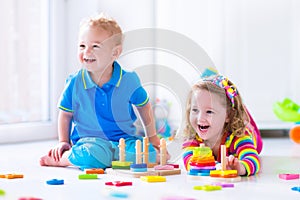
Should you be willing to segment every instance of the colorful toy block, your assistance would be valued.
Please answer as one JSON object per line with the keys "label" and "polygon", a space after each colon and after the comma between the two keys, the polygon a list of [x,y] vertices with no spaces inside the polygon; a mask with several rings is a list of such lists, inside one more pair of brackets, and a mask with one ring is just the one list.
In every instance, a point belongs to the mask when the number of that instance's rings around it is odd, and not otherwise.
{"label": "colorful toy block", "polygon": [[131,163],[130,168],[132,172],[147,172],[147,164],[146,163],[143,163],[139,164],[132,164]]}
{"label": "colorful toy block", "polygon": [[154,166],[154,169],[157,170],[173,170],[174,168],[174,166],[170,165],[166,164],[168,165],[158,165]]}
{"label": "colorful toy block", "polygon": [[194,190],[198,190],[211,191],[220,190],[223,188],[221,186],[211,185],[205,185],[201,186],[194,186],[193,188]]}
{"label": "colorful toy block", "polygon": [[188,172],[189,178],[196,180],[203,179],[225,182],[236,182],[241,180],[241,176],[238,176],[237,170],[226,170],[226,161],[225,163],[226,155],[226,147],[225,145],[221,145],[221,170],[216,170],[216,165],[210,147],[205,147],[202,143],[200,147],[193,147],[193,155],[191,159],[189,171]]}
{"label": "colorful toy block", "polygon": [[31,197],[22,197],[18,198],[18,200],[43,200],[41,198]]}
{"label": "colorful toy block", "polygon": [[1,189],[0,190],[0,196],[5,196],[6,193],[5,190]]}
{"label": "colorful toy block", "polygon": [[299,179],[299,174],[279,174],[279,178],[281,179],[288,180]]}
{"label": "colorful toy block", "polygon": [[213,177],[218,177],[229,178],[233,178],[238,176],[237,171],[238,170],[214,170],[210,171],[210,176]]}
{"label": "colorful toy block", "polygon": [[22,174],[0,174],[0,178],[14,179],[19,178],[24,178],[24,175]]}
{"label": "colorful toy block", "polygon": [[62,179],[52,179],[45,182],[49,185],[63,185],[64,184],[64,180]]}
{"label": "colorful toy block", "polygon": [[292,187],[291,190],[300,192],[300,187]]}
{"label": "colorful toy block", "polygon": [[139,178],[143,181],[150,182],[166,182],[166,177],[162,176],[142,176]]}
{"label": "colorful toy block", "polygon": [[224,188],[230,188],[234,187],[234,184],[232,183],[212,183],[212,185],[222,186],[220,187]]}
{"label": "colorful toy block", "polygon": [[78,178],[82,180],[85,179],[85,180],[90,179],[98,179],[98,175],[96,174],[82,174],[78,175]]}
{"label": "colorful toy block", "polygon": [[106,182],[105,185],[112,186],[118,186],[116,187],[125,186],[132,186],[132,182],[119,181],[116,181],[112,182]]}
{"label": "colorful toy block", "polygon": [[127,193],[123,192],[115,191],[113,191],[109,193],[110,198],[111,197],[118,198],[128,198],[129,196]]}
{"label": "colorful toy block", "polygon": [[93,169],[86,169],[85,172],[87,174],[104,174],[104,170],[100,168],[95,168]]}
{"label": "colorful toy block", "polygon": [[125,169],[129,170],[130,168],[130,164],[131,166],[132,162],[120,161],[112,161],[112,168],[115,169]]}
{"label": "colorful toy block", "polygon": [[180,168],[179,167],[179,164],[171,163],[166,164],[172,166],[176,169]]}

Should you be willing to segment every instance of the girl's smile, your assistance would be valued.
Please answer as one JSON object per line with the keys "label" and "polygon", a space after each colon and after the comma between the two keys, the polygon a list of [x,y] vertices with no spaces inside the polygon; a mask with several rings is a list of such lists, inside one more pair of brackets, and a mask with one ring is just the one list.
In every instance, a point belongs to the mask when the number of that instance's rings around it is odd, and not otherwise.
{"label": "girl's smile", "polygon": [[190,120],[192,126],[197,133],[199,137],[211,144],[215,144],[222,133],[223,135],[223,128],[226,121],[228,117],[227,116],[226,106],[225,105],[224,100],[217,95],[209,91],[205,90],[200,90],[200,89],[194,93],[192,97],[191,103]]}

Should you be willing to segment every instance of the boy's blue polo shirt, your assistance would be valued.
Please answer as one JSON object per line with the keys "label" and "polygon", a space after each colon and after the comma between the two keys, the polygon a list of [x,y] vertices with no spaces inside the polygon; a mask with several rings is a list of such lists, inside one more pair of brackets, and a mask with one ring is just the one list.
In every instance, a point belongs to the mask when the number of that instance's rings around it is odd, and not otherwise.
{"label": "boy's blue polo shirt", "polygon": [[136,118],[132,105],[139,106],[144,106],[149,101],[148,94],[142,86],[136,73],[124,71],[117,62],[114,62],[113,72],[110,81],[106,83],[101,87],[94,83],[86,69],[82,69],[67,79],[66,85],[59,102],[59,108],[65,111],[73,113],[73,120],[72,120],[74,127],[70,138],[75,145],[79,138],[88,137],[98,137],[112,141],[117,141],[121,138],[127,139],[125,138],[133,137],[136,133],[136,128],[134,125]]}

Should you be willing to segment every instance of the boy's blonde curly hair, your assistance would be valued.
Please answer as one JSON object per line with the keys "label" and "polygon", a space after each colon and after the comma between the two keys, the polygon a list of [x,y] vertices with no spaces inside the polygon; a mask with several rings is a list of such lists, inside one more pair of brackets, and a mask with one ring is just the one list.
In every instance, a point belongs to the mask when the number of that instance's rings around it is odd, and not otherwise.
{"label": "boy's blonde curly hair", "polygon": [[[186,125],[184,131],[184,140],[196,139],[196,133],[191,124],[189,119],[190,115],[191,107],[191,103],[192,97],[195,91],[202,90],[206,90],[214,94],[218,95],[222,99],[226,99],[222,103],[226,108],[229,119],[229,122],[225,122],[223,130],[223,134],[229,132],[236,136],[240,137],[244,135],[246,127],[250,120],[247,112],[243,104],[240,94],[233,97],[234,105],[233,107],[231,101],[226,95],[225,89],[219,86],[214,83],[215,76],[208,79],[202,80],[198,82],[194,85],[189,93],[187,100],[186,109]],[[234,85],[230,80],[228,80],[228,86]]]}
{"label": "boy's blonde curly hair", "polygon": [[115,42],[115,45],[122,45],[123,41],[123,34],[121,29],[117,22],[112,18],[108,16],[103,13],[102,13],[95,16],[93,16],[83,20],[80,24],[80,31],[81,33],[82,29],[88,26],[102,29],[110,33],[113,38]]}

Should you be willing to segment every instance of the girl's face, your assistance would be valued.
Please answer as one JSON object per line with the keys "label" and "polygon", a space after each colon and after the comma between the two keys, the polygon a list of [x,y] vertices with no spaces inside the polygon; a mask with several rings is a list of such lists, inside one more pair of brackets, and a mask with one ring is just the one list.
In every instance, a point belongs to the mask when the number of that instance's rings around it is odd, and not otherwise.
{"label": "girl's face", "polygon": [[79,60],[88,71],[93,72],[103,72],[106,68],[111,66],[114,59],[112,36],[106,31],[102,29],[94,27],[87,26],[80,30],[79,38],[78,53]]}
{"label": "girl's face", "polygon": [[199,89],[193,93],[191,101],[191,107],[190,114],[189,118],[192,126],[201,139],[213,142],[217,140],[222,133],[224,125],[228,120],[225,103],[221,103],[226,100],[215,94],[206,90],[201,90]]}

